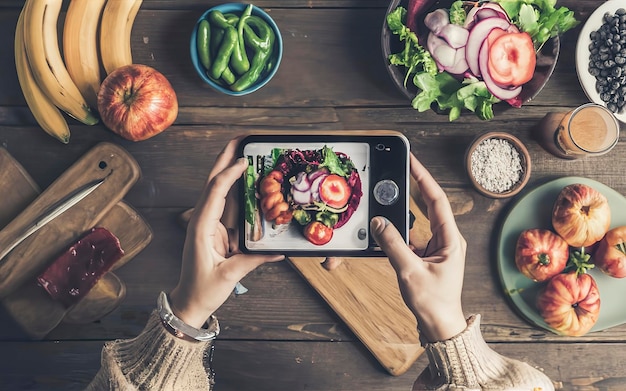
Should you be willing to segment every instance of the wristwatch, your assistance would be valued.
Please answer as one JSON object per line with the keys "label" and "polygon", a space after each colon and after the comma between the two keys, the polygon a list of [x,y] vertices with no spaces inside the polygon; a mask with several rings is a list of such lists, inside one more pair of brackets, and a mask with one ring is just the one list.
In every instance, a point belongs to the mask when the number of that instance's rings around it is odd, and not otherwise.
{"label": "wristwatch", "polygon": [[215,339],[219,335],[220,329],[219,323],[216,317],[212,314],[208,321],[208,328],[204,328],[198,329],[189,325],[174,315],[170,307],[166,292],[161,292],[158,297],[157,304],[157,311],[164,325],[172,331],[175,336],[182,339],[186,336],[198,341],[210,341]]}

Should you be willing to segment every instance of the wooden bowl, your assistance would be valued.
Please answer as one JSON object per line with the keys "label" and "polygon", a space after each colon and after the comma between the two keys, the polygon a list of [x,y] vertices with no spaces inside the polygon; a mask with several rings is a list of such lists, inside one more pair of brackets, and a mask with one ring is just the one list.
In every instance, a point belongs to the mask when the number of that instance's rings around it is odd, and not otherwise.
{"label": "wooden bowl", "polygon": [[[526,147],[519,139],[505,132],[487,132],[475,138],[466,151],[465,160],[465,166],[470,180],[475,189],[481,194],[487,197],[499,199],[511,197],[519,193],[527,183],[530,177],[531,171],[531,161],[530,156]],[[480,170],[480,164],[487,162],[495,158],[495,153],[492,153],[488,156],[489,160],[482,159],[481,162],[475,162],[476,156],[475,151],[482,145],[489,145],[499,150],[509,151],[508,146],[513,147],[519,156],[519,161],[521,168],[521,172],[518,179],[513,184],[502,189],[488,184],[485,179],[476,177],[477,174],[485,171]],[[505,164],[493,164],[489,166],[487,171],[493,173],[491,178],[498,177],[507,177],[507,173],[503,173],[500,169],[506,169]],[[486,140],[503,140],[506,144],[499,143],[495,144]],[[509,177],[514,177],[515,175],[508,173]],[[481,150],[486,147],[482,146]]]}

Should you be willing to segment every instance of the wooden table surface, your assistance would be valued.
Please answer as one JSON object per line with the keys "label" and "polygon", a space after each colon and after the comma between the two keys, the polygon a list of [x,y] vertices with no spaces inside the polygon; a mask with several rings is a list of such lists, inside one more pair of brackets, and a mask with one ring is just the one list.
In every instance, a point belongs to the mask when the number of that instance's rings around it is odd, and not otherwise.
{"label": "wooden table surface", "polygon": [[[99,141],[111,141],[127,149],[139,163],[143,176],[124,199],[136,208],[154,230],[154,240],[136,258],[115,273],[127,284],[127,298],[115,311],[98,322],[81,326],[61,324],[42,341],[30,341],[5,317],[0,317],[0,390],[70,390],[83,388],[98,371],[102,344],[109,339],[134,337],[141,331],[160,291],[170,289],[177,283],[184,233],[176,218],[194,204],[218,152],[233,135],[250,130],[288,130],[292,132],[393,129],[406,134],[414,152],[445,189],[453,205],[460,229],[469,244],[463,298],[465,312],[483,314],[483,334],[494,350],[539,366],[565,390],[626,390],[626,324],[578,338],[560,337],[528,324],[511,308],[497,276],[494,253],[498,225],[513,199],[495,200],[483,197],[472,189],[463,169],[463,154],[470,140],[485,131],[507,131],[527,144],[534,168],[527,190],[551,178],[573,175],[595,179],[626,195],[626,143],[622,142],[608,155],[577,161],[560,160],[546,153],[531,137],[530,132],[546,112],[566,110],[588,101],[577,79],[574,55],[580,25],[561,38],[561,52],[554,75],[540,94],[521,109],[497,107],[495,119],[485,122],[469,114],[454,122],[433,112],[417,113],[391,83],[381,56],[380,32],[388,2],[383,0],[259,0],[255,3],[269,12],[280,28],[284,39],[284,57],[277,75],[265,88],[245,97],[224,97],[203,84],[194,71],[188,54],[190,32],[197,18],[216,1],[178,0],[144,0],[133,29],[132,46],[135,62],[154,66],[168,77],[177,93],[181,108],[173,127],[148,141],[133,143],[117,137],[101,125],[87,127],[71,121],[72,140],[65,146],[48,136],[35,123],[20,91],[13,59],[13,33],[23,0],[2,0],[0,12],[0,142],[43,189]],[[229,299],[218,312],[223,331],[216,343],[215,364],[218,390],[410,390],[415,377],[428,363],[423,354],[403,376],[389,376],[312,288],[286,262],[260,267],[241,282],[250,291]],[[557,4],[569,7],[583,23],[602,0],[559,0]]]}

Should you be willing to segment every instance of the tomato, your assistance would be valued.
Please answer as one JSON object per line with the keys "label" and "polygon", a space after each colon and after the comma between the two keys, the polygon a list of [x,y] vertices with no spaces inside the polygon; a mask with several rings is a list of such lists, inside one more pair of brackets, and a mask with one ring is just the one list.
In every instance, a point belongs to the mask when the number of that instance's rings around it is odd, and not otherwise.
{"label": "tomato", "polygon": [[538,282],[544,281],[563,271],[569,258],[569,247],[566,241],[552,231],[545,229],[529,229],[524,231],[519,235],[516,247],[515,256],[516,265],[519,271],[527,277]]}
{"label": "tomato", "polygon": [[581,336],[585,334],[594,326],[597,321],[600,309],[600,298],[597,284],[591,275],[584,273],[580,274],[574,271],[568,273],[558,274],[550,279],[542,291],[537,296],[537,306],[542,317],[547,324],[561,334],[571,336]]}
{"label": "tomato", "polygon": [[502,86],[519,86],[527,82],[532,79],[535,70],[536,62],[536,55],[533,42],[529,34],[525,32],[515,33],[505,33],[500,29],[494,29],[487,38],[489,44],[488,71],[493,81]]}
{"label": "tomato", "polygon": [[345,206],[349,201],[351,194],[351,190],[345,178],[335,174],[327,175],[320,184],[319,193],[321,200],[329,206],[333,208],[339,209]]}
{"label": "tomato", "polygon": [[626,277],[626,226],[619,226],[608,231],[599,244],[594,254],[593,259],[595,265],[604,272],[612,277],[621,278]]}
{"label": "tomato", "polygon": [[329,242],[333,235],[333,229],[327,226],[319,221],[313,221],[305,226],[304,231],[304,235],[306,239],[310,242],[315,245],[323,245]]}
{"label": "tomato", "polygon": [[552,225],[556,232],[572,247],[585,247],[590,246],[602,239],[609,229],[611,220],[611,211],[607,198],[597,190],[588,185],[576,183],[564,187],[558,194],[553,207],[552,216]]}

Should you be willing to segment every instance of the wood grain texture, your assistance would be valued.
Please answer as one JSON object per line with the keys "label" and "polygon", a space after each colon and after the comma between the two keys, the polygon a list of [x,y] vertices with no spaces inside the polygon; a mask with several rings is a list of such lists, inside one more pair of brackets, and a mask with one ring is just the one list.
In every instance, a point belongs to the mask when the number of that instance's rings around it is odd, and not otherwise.
{"label": "wood grain texture", "polygon": [[387,371],[394,376],[402,375],[412,364],[423,351],[419,341],[415,318],[405,305],[399,292],[396,275],[387,258],[342,258],[339,266],[330,272],[321,265],[319,258],[305,257],[294,257],[289,260],[304,278],[321,296],[355,334]]}
{"label": "wood grain texture", "polygon": [[[5,257],[0,263],[0,298],[6,297],[27,280],[43,269],[50,260],[103,218],[110,208],[120,201],[141,175],[140,169],[135,160],[125,150],[114,144],[108,143],[101,143],[89,151],[58,178],[16,217],[0,231],[0,245],[8,245],[39,219],[43,213],[77,189],[95,180],[106,178],[102,184],[84,199],[27,238]],[[10,187],[10,182],[2,185]]]}
{"label": "wood grain texture", "polygon": [[[36,339],[43,338],[66,317],[70,323],[92,322],[101,318],[117,307],[125,295],[125,285],[111,272],[107,272],[81,301],[68,310],[57,301],[53,300],[35,280],[35,275],[19,276],[25,280],[1,299],[1,303],[4,309],[29,337]],[[109,206],[107,200],[103,203],[94,199],[94,206],[102,205],[104,215],[94,225],[105,227],[117,236],[125,255],[111,268],[114,270],[124,265],[148,245],[152,238],[152,230],[132,207],[121,201],[114,205]],[[0,166],[2,170],[2,189],[15,189],[0,206],[0,214],[12,219],[24,215],[19,212],[30,208],[29,203],[35,199],[39,193],[32,179],[19,163],[5,150],[0,150]],[[100,145],[70,169],[76,174],[82,170],[89,172],[89,167],[104,161],[110,163],[116,155],[121,155],[122,151],[117,147],[112,148],[107,145]],[[48,251],[44,248],[37,248],[37,254],[43,263],[55,258],[56,253]],[[113,169],[125,168],[123,164],[115,163],[109,166]],[[59,178],[59,183],[64,183],[63,178]],[[100,196],[104,201],[109,197]],[[50,198],[49,202],[56,201]],[[122,183],[126,185],[127,179]]]}
{"label": "wood grain texture", "polygon": [[[47,189],[66,169],[98,143],[105,141],[123,146],[135,158],[143,174],[125,198],[153,228],[155,240],[132,261],[114,272],[126,284],[127,294],[121,305],[101,320],[87,324],[61,323],[40,342],[27,341],[0,307],[0,350],[12,353],[0,356],[0,389],[65,390],[82,389],[99,368],[101,346],[105,340],[134,337],[142,330],[160,291],[173,288],[178,280],[185,233],[177,221],[179,214],[195,205],[219,151],[234,135],[253,130],[286,130],[295,132],[394,129],[407,135],[413,151],[445,190],[453,206],[460,230],[468,242],[462,302],[466,313],[482,313],[482,334],[497,351],[542,367],[563,390],[622,390],[625,383],[626,324],[578,338],[563,338],[530,325],[517,314],[501,288],[494,258],[498,227],[514,199],[494,200],[484,198],[471,189],[463,167],[463,153],[475,135],[489,131],[508,131],[527,145],[534,167],[526,192],[549,179],[569,175],[590,177],[626,195],[626,183],[621,167],[626,166],[626,145],[623,138],[611,153],[594,159],[566,162],[549,155],[532,137],[532,129],[547,112],[568,110],[589,101],[578,82],[575,61],[576,40],[582,25],[562,35],[560,55],[554,75],[536,98],[518,110],[496,104],[494,120],[482,122],[470,113],[453,122],[432,111],[418,113],[395,88],[385,70],[380,48],[380,30],[388,0],[260,0],[254,3],[266,9],[278,23],[284,38],[285,55],[275,78],[264,88],[246,97],[226,97],[205,86],[195,74],[189,60],[190,27],[212,3],[189,0],[144,0],[132,32],[133,59],[162,71],[170,79],[180,99],[179,115],[173,127],[151,139],[137,144],[119,138],[100,124],[88,127],[68,118],[73,138],[68,146],[55,142],[37,126],[20,92],[12,56],[0,56],[0,144],[25,167],[38,188]],[[250,290],[244,295],[232,295],[217,313],[223,327],[215,357],[218,380],[217,390],[410,390],[414,379],[427,363],[423,354],[403,376],[391,376],[329,305],[287,261],[259,267],[241,281]],[[10,53],[13,46],[14,28],[23,0],[7,0],[0,3],[0,46]],[[556,4],[571,8],[582,23],[603,0],[559,0]],[[0,185],[0,196],[12,191]]]}

